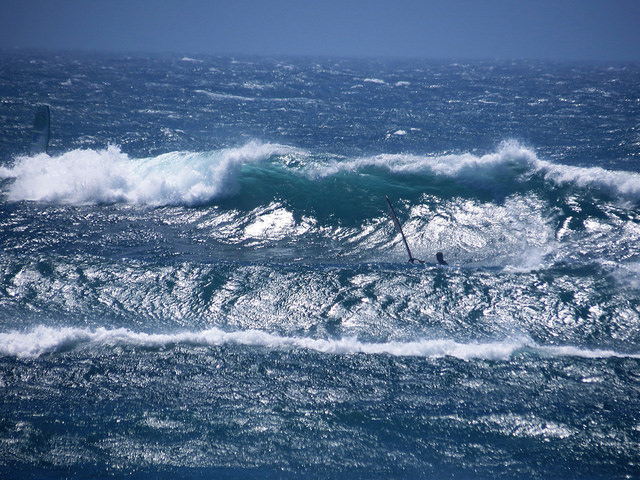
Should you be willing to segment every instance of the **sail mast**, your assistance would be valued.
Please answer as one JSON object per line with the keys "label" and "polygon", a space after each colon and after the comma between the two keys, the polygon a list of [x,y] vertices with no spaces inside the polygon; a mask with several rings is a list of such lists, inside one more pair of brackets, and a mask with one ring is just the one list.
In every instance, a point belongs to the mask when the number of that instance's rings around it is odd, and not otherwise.
{"label": "sail mast", "polygon": [[424,261],[413,257],[412,253],[409,246],[398,219],[396,215],[392,205],[387,195],[386,199],[388,206],[388,212],[396,228],[401,235],[404,244],[406,249],[409,256],[409,262],[413,264],[416,260],[421,263],[424,263]]}

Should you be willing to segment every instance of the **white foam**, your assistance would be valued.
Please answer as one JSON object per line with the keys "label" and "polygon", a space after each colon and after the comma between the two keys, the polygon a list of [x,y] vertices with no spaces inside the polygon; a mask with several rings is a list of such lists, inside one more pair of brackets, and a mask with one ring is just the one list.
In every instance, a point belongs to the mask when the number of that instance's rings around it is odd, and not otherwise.
{"label": "white foam", "polygon": [[619,263],[614,273],[614,278],[624,287],[640,290],[640,261],[625,263]]}
{"label": "white foam", "polygon": [[8,199],[14,201],[25,200],[72,204],[92,204],[121,202],[154,206],[184,204],[191,205],[198,204],[236,192],[238,175],[243,164],[263,161],[274,155],[290,153],[293,148],[280,145],[251,142],[241,147],[201,153],[175,152],[144,159],[132,159],[115,145],[103,150],[75,150],[53,157],[43,154],[31,157],[18,157],[13,167],[0,169],[0,178],[15,178],[9,188]]}
{"label": "white foam", "polygon": [[510,165],[517,164],[525,166],[532,164],[537,160],[533,152],[514,143],[504,143],[498,152],[481,156],[477,156],[469,153],[452,155],[434,156],[425,156],[405,154],[383,154],[349,160],[333,161],[324,164],[308,167],[308,173],[313,177],[324,177],[334,175],[341,172],[351,172],[370,167],[384,168],[394,173],[412,174],[426,172],[452,177],[458,177],[467,176],[473,179],[479,175],[496,173],[500,170],[507,170]]}
{"label": "white foam", "polygon": [[[242,102],[252,102],[256,101],[263,102],[281,102],[285,103],[289,102],[304,103],[314,103],[318,100],[302,97],[290,97],[286,98],[274,97],[250,97],[224,93],[211,92],[206,90],[198,89],[194,92],[205,95],[214,100],[230,100]],[[256,86],[256,83],[251,86],[245,85],[244,86],[254,90],[267,88],[263,86]]]}
{"label": "white foam", "polygon": [[378,84],[386,84],[386,82],[384,80],[376,78],[366,78],[362,81],[364,82]]}
{"label": "white foam", "polygon": [[0,334],[0,355],[33,358],[44,354],[81,346],[104,346],[121,344],[154,348],[180,344],[215,346],[230,344],[271,348],[301,348],[329,354],[368,354],[373,355],[386,354],[394,356],[411,356],[431,358],[453,357],[465,360],[477,359],[508,360],[515,352],[527,348],[558,356],[575,356],[589,358],[602,358],[617,357],[640,358],[640,354],[623,354],[608,350],[588,350],[575,347],[552,347],[538,346],[527,340],[507,340],[484,343],[462,343],[449,339],[427,339],[403,342],[397,341],[374,343],[363,342],[354,337],[347,337],[339,339],[321,339],[281,336],[258,330],[227,332],[217,328],[213,328],[197,332],[181,332],[169,334],[151,334],[132,331],[124,328],[112,329],[101,328],[93,329],[64,327],[58,328],[39,326],[27,332],[14,331]]}
{"label": "white foam", "polygon": [[45,353],[62,349],[65,345],[69,345],[84,341],[89,341],[93,334],[88,330],[73,328],[62,328],[58,329],[42,326],[38,326],[30,332],[24,333],[15,331],[6,333],[0,333],[0,354],[21,357],[36,357]]}
{"label": "white foam", "polygon": [[473,423],[480,423],[488,425],[494,428],[498,427],[505,435],[517,437],[533,437],[558,438],[562,439],[567,438],[576,433],[574,430],[565,425],[542,419],[531,414],[523,415],[512,414],[500,415],[495,414],[489,416],[477,418]]}
{"label": "white foam", "polygon": [[228,94],[219,93],[206,91],[206,90],[199,89],[194,91],[197,93],[201,93],[213,99],[218,100],[230,100],[245,101],[243,102],[250,101],[254,101],[258,100],[257,98]]}
{"label": "white foam", "polygon": [[251,223],[245,227],[244,234],[244,238],[254,238],[278,240],[284,238],[289,233],[291,229],[295,227],[295,222],[293,214],[284,208],[275,208],[275,209],[262,213]]}
{"label": "white foam", "polygon": [[580,167],[554,164],[546,161],[537,160],[536,165],[539,170],[545,173],[546,178],[560,185],[568,183],[571,183],[581,187],[587,187],[591,186],[603,189],[623,200],[637,201],[640,200],[640,174],[631,172],[606,170],[600,167]]}
{"label": "white foam", "polygon": [[633,353],[625,354],[611,350],[599,349],[587,349],[571,346],[538,346],[537,348],[541,351],[545,352],[554,356],[569,356],[593,359],[602,358],[631,358],[640,359],[640,354],[631,354]]}
{"label": "white foam", "polygon": [[572,184],[581,187],[593,187],[606,191],[624,201],[640,201],[640,174],[624,171],[612,171],[597,167],[580,167],[558,164],[538,159],[534,151],[521,145],[515,141],[507,141],[502,143],[496,152],[479,156],[469,153],[434,156],[427,156],[403,154],[383,154],[349,160],[333,161],[318,165],[310,165],[307,169],[307,174],[313,178],[320,178],[334,175],[343,172],[354,172],[369,167],[376,167],[400,174],[413,174],[427,172],[437,175],[461,179],[473,183],[492,182],[511,177],[515,178],[524,173],[542,173],[547,180],[559,185]]}
{"label": "white foam", "polygon": [[517,273],[527,273],[533,271],[544,269],[548,266],[545,260],[546,257],[553,252],[555,245],[551,244],[548,244],[543,247],[535,246],[524,247],[526,248],[512,259],[513,264],[504,267],[504,272]]}

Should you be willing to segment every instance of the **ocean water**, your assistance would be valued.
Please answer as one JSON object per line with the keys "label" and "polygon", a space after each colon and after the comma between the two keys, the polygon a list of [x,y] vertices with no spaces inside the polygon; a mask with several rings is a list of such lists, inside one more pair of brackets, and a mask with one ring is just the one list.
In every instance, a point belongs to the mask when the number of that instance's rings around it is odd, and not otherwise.
{"label": "ocean water", "polygon": [[[446,62],[312,58],[256,58],[100,55],[83,53],[2,51],[0,55],[0,471],[2,478],[270,478],[597,479],[640,478],[640,65],[525,62]],[[29,137],[35,109],[40,104],[51,105],[52,135],[48,154],[29,155]],[[391,199],[414,255],[426,264],[410,265],[402,241],[387,214],[385,195]],[[437,251],[443,252],[449,266],[436,266]]]}

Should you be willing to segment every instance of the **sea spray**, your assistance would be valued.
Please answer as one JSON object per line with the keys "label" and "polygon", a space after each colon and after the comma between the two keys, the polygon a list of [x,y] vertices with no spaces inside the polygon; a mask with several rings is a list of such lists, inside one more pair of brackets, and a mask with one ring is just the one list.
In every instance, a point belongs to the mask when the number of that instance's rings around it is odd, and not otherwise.
{"label": "sea spray", "polygon": [[144,159],[132,159],[117,146],[110,146],[103,150],[75,150],[51,157],[39,155],[30,157],[18,157],[13,167],[4,167],[0,174],[3,178],[13,178],[8,197],[11,201],[28,200],[77,205],[90,204],[127,203],[153,206],[168,205],[195,205],[205,203],[215,198],[232,194],[237,191],[237,178],[242,167],[246,163],[265,161],[273,155],[282,155],[295,149],[284,146],[251,142],[241,147],[201,153],[174,152]]}

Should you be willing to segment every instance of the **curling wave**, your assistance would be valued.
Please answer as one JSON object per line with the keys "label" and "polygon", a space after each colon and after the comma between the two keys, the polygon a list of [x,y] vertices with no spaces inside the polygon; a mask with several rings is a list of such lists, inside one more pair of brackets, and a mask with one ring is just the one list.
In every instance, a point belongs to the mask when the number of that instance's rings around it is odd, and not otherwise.
{"label": "curling wave", "polygon": [[195,205],[205,203],[219,197],[233,194],[237,189],[237,179],[242,165],[264,161],[274,155],[283,155],[292,151],[291,147],[274,144],[251,142],[241,147],[203,153],[175,152],[140,160],[132,159],[114,145],[102,150],[75,150],[53,157],[43,154],[31,157],[19,157],[13,167],[0,168],[0,178],[13,178],[14,182],[9,186],[8,198],[13,201],[28,200],[77,205],[81,204],[128,203],[153,206],[170,205]]}

